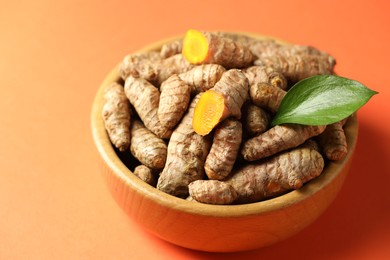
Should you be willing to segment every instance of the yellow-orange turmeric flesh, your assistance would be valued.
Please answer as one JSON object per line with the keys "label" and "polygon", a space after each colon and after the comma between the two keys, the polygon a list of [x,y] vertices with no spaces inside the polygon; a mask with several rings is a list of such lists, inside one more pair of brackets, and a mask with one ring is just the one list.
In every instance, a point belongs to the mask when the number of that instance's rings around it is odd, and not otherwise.
{"label": "yellow-orange turmeric flesh", "polygon": [[223,95],[213,90],[208,90],[202,94],[195,108],[193,117],[193,121],[192,123],[194,131],[198,134],[203,136],[209,134],[216,125],[221,121],[227,117],[228,113]]}
{"label": "yellow-orange turmeric flesh", "polygon": [[208,40],[202,33],[202,32],[195,30],[188,30],[185,35],[183,42],[182,53],[185,58],[191,63],[194,64],[199,64],[201,63],[207,58],[209,46]]}

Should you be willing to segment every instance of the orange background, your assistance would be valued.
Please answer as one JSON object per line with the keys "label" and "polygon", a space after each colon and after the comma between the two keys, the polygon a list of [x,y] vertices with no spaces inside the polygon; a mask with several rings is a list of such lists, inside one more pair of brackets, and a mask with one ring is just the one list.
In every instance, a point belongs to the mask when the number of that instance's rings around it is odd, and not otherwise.
{"label": "orange background", "polygon": [[[390,111],[389,107],[390,65],[390,4],[385,0],[358,1],[354,0],[238,1],[203,0],[171,1],[64,1],[35,0],[4,1],[0,2],[0,213],[0,259],[253,259],[280,259],[284,257],[306,259],[389,259],[390,255]],[[90,112],[93,99],[98,87],[107,73],[126,55],[154,41],[184,33],[189,28],[209,30],[245,31],[274,36],[290,42],[313,45],[332,54],[338,61],[336,69],[339,74],[359,81],[380,93],[359,111],[360,134],[353,166],[344,186],[335,202],[315,223],[294,237],[272,246],[254,251],[229,254],[215,254],[192,251],[169,244],[149,234],[128,219],[111,197],[99,172],[97,151],[92,141],[90,126]]]}

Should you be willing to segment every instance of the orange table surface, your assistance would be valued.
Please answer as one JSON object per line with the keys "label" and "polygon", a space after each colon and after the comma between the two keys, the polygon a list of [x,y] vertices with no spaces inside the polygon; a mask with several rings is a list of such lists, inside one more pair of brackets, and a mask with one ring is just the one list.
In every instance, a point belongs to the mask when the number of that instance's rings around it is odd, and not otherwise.
{"label": "orange table surface", "polygon": [[[346,0],[311,1],[307,0],[287,1],[198,1],[87,1],[65,0],[3,1],[0,6],[0,259],[283,259],[390,259],[390,71],[390,4],[384,0],[358,1]],[[337,60],[336,70],[338,74],[357,80],[380,93],[359,110],[360,133],[352,169],[337,199],[317,221],[297,235],[278,244],[252,251],[228,254],[206,253],[181,248],[154,237],[128,219],[112,198],[99,171],[99,158],[91,137],[90,114],[93,98],[104,77],[125,55],[162,38],[183,34],[190,28],[209,30],[244,31],[273,36],[294,43],[313,45],[332,54]]]}

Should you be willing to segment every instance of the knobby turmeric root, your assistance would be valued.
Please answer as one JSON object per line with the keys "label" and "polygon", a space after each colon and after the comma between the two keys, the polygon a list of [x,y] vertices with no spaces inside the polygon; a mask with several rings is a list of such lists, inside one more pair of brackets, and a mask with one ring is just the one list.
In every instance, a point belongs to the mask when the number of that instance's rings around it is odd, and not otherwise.
{"label": "knobby turmeric root", "polygon": [[318,152],[320,152],[320,150],[318,142],[313,138],[312,138],[310,139],[309,139],[303,143],[303,144],[298,147],[303,148],[307,148],[315,150]]}
{"label": "knobby turmeric root", "polygon": [[285,56],[298,55],[302,56],[307,55],[313,55],[324,56],[330,57],[330,55],[311,46],[300,45],[294,44],[288,44],[279,42],[273,39],[265,39],[261,41],[252,41],[247,43],[252,53],[259,59],[264,57],[277,56]]}
{"label": "knobby turmeric root", "polygon": [[188,196],[188,185],[195,180],[203,179],[204,175],[204,163],[211,145],[211,141],[209,136],[204,137],[197,134],[192,127],[192,120],[196,103],[198,102],[200,95],[196,95],[191,103],[187,113],[172,134],[168,146],[167,158],[165,166],[158,180],[157,187],[160,190],[172,195],[183,198]]}
{"label": "knobby turmeric root", "polygon": [[153,186],[155,183],[155,179],[153,174],[152,169],[151,169],[144,165],[139,165],[134,169],[133,173],[139,178],[146,183]]}
{"label": "knobby turmeric root", "polygon": [[324,154],[329,160],[337,161],[343,159],[346,155],[348,151],[347,142],[345,134],[343,128],[343,122],[336,122],[336,123],[328,125],[323,133],[320,134],[317,138]]}
{"label": "knobby turmeric root", "polygon": [[314,126],[294,124],[286,124],[284,125],[277,125],[271,128],[267,131],[257,136],[247,140],[242,147],[241,153],[245,160],[249,161],[253,161],[258,160],[288,149],[293,148],[303,143],[310,138],[318,135],[325,130],[326,126]]}
{"label": "knobby turmeric root", "polygon": [[124,90],[127,97],[135,109],[137,113],[146,127],[160,138],[169,138],[172,132],[172,130],[165,126],[161,124],[158,118],[158,111],[160,96],[159,90],[146,80],[142,78],[136,78],[132,76],[128,76],[125,82]]}
{"label": "knobby turmeric root", "polygon": [[198,180],[189,184],[189,191],[190,197],[194,199],[199,202],[210,204],[221,205],[226,204],[230,204],[235,201],[237,197],[237,193],[232,186],[227,183],[216,180]]}
{"label": "knobby turmeric root", "polygon": [[281,55],[279,54],[281,47],[282,49],[283,44],[273,39],[266,38],[262,40],[248,42],[248,46],[250,50],[257,59],[261,58],[262,57],[267,57],[277,55]]}
{"label": "knobby turmeric root", "polygon": [[180,53],[169,57],[165,59],[162,59],[160,63],[157,63],[157,83],[155,84],[159,85],[164,81],[174,74],[178,74],[183,73],[193,68],[194,66],[187,61],[181,53]]}
{"label": "knobby turmeric root", "polygon": [[197,94],[204,91],[208,90],[214,86],[220,79],[225,71],[225,68],[220,65],[216,64],[205,64],[203,65],[199,65],[186,72],[179,74],[179,77],[189,85],[192,87],[192,94]]}
{"label": "knobby turmeric root", "polygon": [[164,141],[160,138],[159,138],[143,125],[140,121],[135,120],[132,122],[131,133],[131,140],[130,149],[133,156],[146,166],[152,169],[162,169],[165,164],[167,153],[167,147]]}
{"label": "knobby turmeric root", "polygon": [[209,152],[204,166],[206,174],[209,179],[219,180],[223,179],[229,175],[232,169],[237,157],[241,143],[242,137],[242,126],[241,122],[237,120],[232,118],[233,119],[227,119],[222,122],[216,127],[213,141],[210,152]]}
{"label": "knobby turmeric root", "polygon": [[252,85],[251,85],[249,89],[249,95],[252,102],[256,105],[269,111],[273,113],[276,113],[280,105],[280,104],[286,93],[286,91],[272,85],[265,83],[256,83]]}
{"label": "knobby turmeric root", "polygon": [[181,53],[170,56],[166,58],[161,57],[160,53],[154,50],[153,52],[132,54],[125,57],[120,65],[119,70],[120,75],[123,80],[127,80],[127,77],[131,76],[135,78],[141,78],[146,80],[154,85],[158,87],[161,83],[174,74],[178,74],[186,71],[192,68],[194,66],[185,59]]}
{"label": "knobby turmeric root", "polygon": [[[228,38],[236,42],[238,42],[248,48],[253,44],[257,42],[258,40],[248,35],[232,33],[233,32],[215,32],[213,33],[221,37]],[[255,54],[252,52],[251,50],[252,54]]]}
{"label": "knobby turmeric root", "polygon": [[271,66],[284,75],[289,81],[293,83],[305,78],[316,75],[325,74],[332,74],[336,61],[332,56],[311,46],[305,46],[290,44],[282,44],[273,40],[264,40],[262,41],[252,42],[249,48],[251,51],[257,58],[254,62],[255,65],[267,66]]}
{"label": "knobby turmeric root", "polygon": [[248,101],[245,105],[244,103],[243,112],[244,116],[243,117],[243,128],[246,135],[250,137],[256,136],[264,132],[269,129],[270,122],[271,118],[271,115],[263,109],[249,102]]}
{"label": "knobby turmeric root", "polygon": [[277,71],[273,68],[272,67],[260,66],[252,66],[243,70],[244,73],[248,80],[250,86],[251,85],[258,83],[266,83],[284,90],[286,90],[288,86],[287,81],[283,74]]}
{"label": "knobby turmeric root", "polygon": [[102,114],[105,126],[110,139],[113,144],[117,148],[122,152],[127,150],[130,144],[130,116],[131,118],[130,104],[128,100],[125,95],[123,87],[119,83],[114,83],[108,86],[107,86],[104,93],[105,103],[102,110]]}
{"label": "knobby turmeric root", "polygon": [[278,154],[264,161],[247,165],[232,173],[231,177],[226,180],[238,194],[237,203],[251,203],[278,196],[288,191],[295,189],[299,189],[305,183],[321,174],[324,167],[324,161],[320,153],[312,149],[306,148],[296,148],[296,149]]}
{"label": "knobby turmeric root", "polygon": [[165,44],[161,47],[160,54],[161,57],[163,58],[167,58],[177,54],[180,54],[182,51],[182,41],[180,40],[174,40],[176,41],[169,42]]}
{"label": "knobby turmeric root", "polygon": [[225,72],[215,86],[202,94],[198,103],[195,108],[193,123],[193,127],[196,133],[200,135],[208,135],[214,127],[221,121],[230,116],[239,119],[241,118],[241,107],[248,97],[248,81],[244,74],[239,70],[235,69],[232,69]]}
{"label": "knobby turmeric root", "polygon": [[190,101],[191,89],[193,89],[176,74],[174,74],[162,83],[160,89],[161,90],[160,99],[158,110],[158,117],[161,124],[165,127],[169,129],[173,129],[179,122],[186,111]]}
{"label": "knobby turmeric root", "polygon": [[229,38],[214,33],[197,31],[198,30],[188,30],[183,40],[183,47],[182,52],[184,57],[192,64],[199,64],[212,63],[221,65],[227,69],[234,68],[241,68],[246,67],[252,63],[254,59],[254,57],[248,48],[240,43]]}
{"label": "knobby turmeric root", "polygon": [[332,57],[319,55],[308,54],[300,55],[295,54],[288,56],[275,56],[263,57],[257,60],[253,63],[256,65],[267,66],[271,66],[282,73],[290,82],[297,82],[303,79],[316,75],[328,75],[333,74],[333,69],[335,65],[335,61]]}
{"label": "knobby turmeric root", "polygon": [[158,76],[158,67],[161,62],[161,57],[159,53],[155,51],[151,52],[132,54],[125,56],[119,68],[119,72],[122,79],[125,80],[128,76],[132,76],[136,78],[142,78],[150,82],[157,82]]}

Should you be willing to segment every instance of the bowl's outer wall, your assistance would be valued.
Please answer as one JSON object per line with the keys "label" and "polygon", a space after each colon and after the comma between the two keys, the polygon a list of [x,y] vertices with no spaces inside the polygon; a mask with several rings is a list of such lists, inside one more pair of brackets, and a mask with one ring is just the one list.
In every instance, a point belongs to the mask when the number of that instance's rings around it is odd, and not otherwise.
{"label": "bowl's outer wall", "polygon": [[[104,80],[96,96],[92,110],[92,129],[94,139],[102,160],[102,169],[109,189],[116,201],[129,217],[157,236],[176,245],[198,250],[216,252],[232,252],[253,249],[272,244],[291,236],[306,227],[322,214],[335,198],[350,168],[353,153],[356,143],[358,126],[355,114],[344,127],[348,138],[349,152],[344,160],[329,165],[322,175],[302,188],[275,199],[246,205],[224,206],[215,206],[186,201],[167,195],[144,183],[134,176],[119,159],[115,153],[107,136],[101,116],[101,111],[103,104],[103,88],[112,82],[119,80],[118,68],[114,68]],[[173,39],[168,39],[147,47],[143,51],[158,49],[165,42]]]}
{"label": "bowl's outer wall", "polygon": [[127,182],[119,177],[104,163],[104,175],[113,196],[122,209],[135,221],[157,236],[172,243],[185,247],[198,250],[214,252],[233,252],[253,249],[269,245],[288,238],[312,223],[333,201],[341,187],[350,167],[351,161],[350,159],[333,181],[310,197],[298,203],[269,212],[263,213],[259,210],[259,215],[246,215],[229,217],[200,215],[184,212],[179,209],[165,207],[149,197],[129,187]]}

